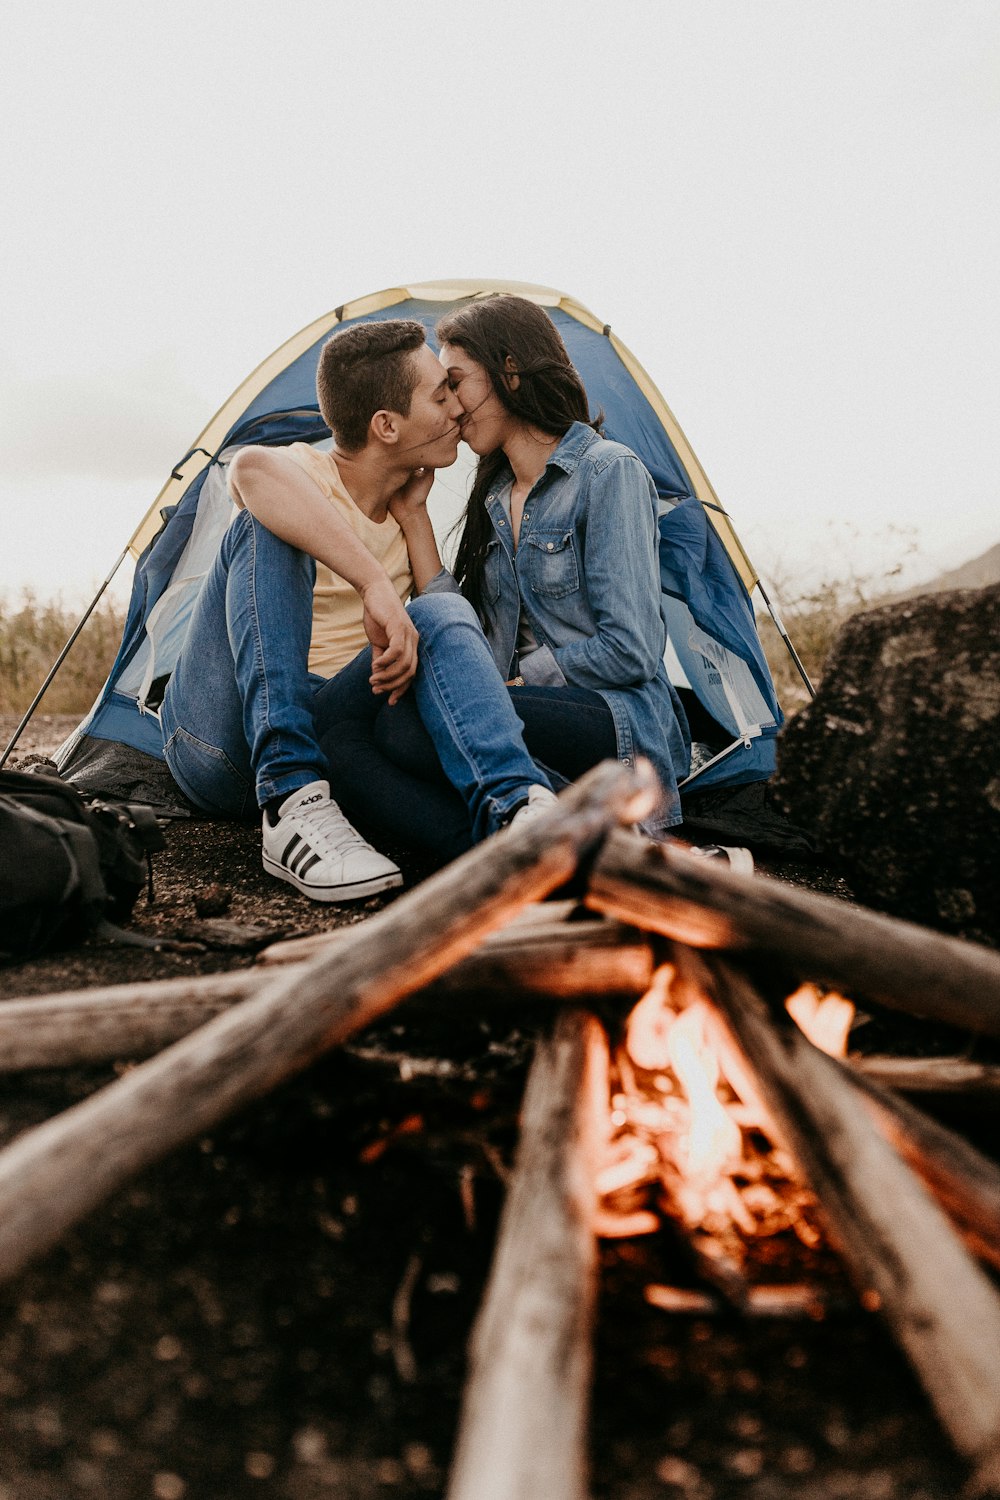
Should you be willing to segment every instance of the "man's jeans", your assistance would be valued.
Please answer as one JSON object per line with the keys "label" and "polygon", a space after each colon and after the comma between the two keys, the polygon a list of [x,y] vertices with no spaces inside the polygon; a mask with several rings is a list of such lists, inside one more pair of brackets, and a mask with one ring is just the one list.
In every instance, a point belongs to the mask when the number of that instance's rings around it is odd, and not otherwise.
{"label": "man's jeans", "polygon": [[[243,509],[228,529],[196,605],[187,639],[164,696],[161,714],[168,768],[188,797],[207,812],[228,817],[251,817],[261,807],[331,773],[318,741],[324,736],[336,738],[340,723],[373,721],[387,700],[370,689],[371,649],[367,648],[332,679],[308,673],[315,565],[310,557],[278,539]],[[533,784],[550,784],[526,750],[518,720],[471,605],[457,595],[419,597],[408,606],[420,637],[419,668],[411,690],[446,774],[465,804],[477,841],[503,826]]]}

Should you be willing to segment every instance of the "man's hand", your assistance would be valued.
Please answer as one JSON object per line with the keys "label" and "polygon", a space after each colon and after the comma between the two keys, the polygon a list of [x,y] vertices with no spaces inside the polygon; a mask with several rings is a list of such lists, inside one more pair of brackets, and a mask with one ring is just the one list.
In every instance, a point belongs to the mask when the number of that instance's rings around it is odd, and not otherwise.
{"label": "man's hand", "polygon": [[388,577],[374,581],[360,591],[364,607],[363,627],[373,648],[372,673],[369,680],[374,693],[389,695],[389,705],[395,704],[405,693],[417,669],[418,651],[418,633]]}
{"label": "man's hand", "polygon": [[434,481],[435,471],[430,468],[419,468],[414,470],[407,480],[392,496],[389,501],[389,511],[401,529],[406,530],[407,523],[419,515],[426,505],[427,499]]}

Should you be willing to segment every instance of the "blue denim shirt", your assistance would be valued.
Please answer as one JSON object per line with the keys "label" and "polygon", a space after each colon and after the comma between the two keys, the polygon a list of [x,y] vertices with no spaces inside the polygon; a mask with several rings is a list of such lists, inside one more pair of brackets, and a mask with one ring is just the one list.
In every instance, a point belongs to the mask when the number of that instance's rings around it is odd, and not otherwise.
{"label": "blue denim shirt", "polygon": [[[516,552],[502,495],[512,476],[502,472],[485,502],[494,529],[484,568],[485,630],[502,677],[512,676],[522,604],[540,647],[520,664],[526,682],[539,685],[568,683],[596,690],[612,710],[620,762],[630,765],[638,753],[650,758],[666,792],[664,804],[647,826],[658,831],[681,821],[677,781],[688,773],[690,742],[685,715],[663,665],[667,629],[661,605],[657,523],[658,503],[653,481],[637,456],[624,446],[601,437],[583,423],[574,423],[561,441],[526,499]],[[457,588],[450,575],[438,575],[429,589]]]}

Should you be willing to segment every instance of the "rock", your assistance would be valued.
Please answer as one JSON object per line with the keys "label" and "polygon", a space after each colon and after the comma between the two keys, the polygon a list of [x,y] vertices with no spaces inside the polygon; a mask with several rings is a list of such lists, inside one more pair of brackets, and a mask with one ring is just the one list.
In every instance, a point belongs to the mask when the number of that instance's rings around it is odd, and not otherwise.
{"label": "rock", "polygon": [[203,945],[209,948],[242,952],[255,952],[287,935],[287,928],[271,923],[246,923],[220,918],[180,923],[174,935],[182,941]]}
{"label": "rock", "polygon": [[194,903],[197,914],[203,918],[223,916],[229,910],[233,895],[229,888],[215,881],[204,886],[195,894]]}
{"label": "rock", "polygon": [[852,884],[860,900],[894,915],[1000,947],[1000,585],[924,596],[854,616],[833,647],[816,700],[788,723],[779,740],[775,800],[794,821],[813,832],[822,849],[849,864]]}

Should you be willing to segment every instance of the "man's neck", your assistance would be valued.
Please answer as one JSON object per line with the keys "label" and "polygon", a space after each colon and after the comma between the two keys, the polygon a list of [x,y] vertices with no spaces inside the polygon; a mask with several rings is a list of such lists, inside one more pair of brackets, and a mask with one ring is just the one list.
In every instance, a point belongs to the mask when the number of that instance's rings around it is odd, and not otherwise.
{"label": "man's neck", "polygon": [[345,453],[334,446],[331,453],[343,483],[358,509],[377,525],[387,518],[389,498],[405,483],[411,471],[406,468],[387,463],[384,454],[363,449],[355,453]]}

